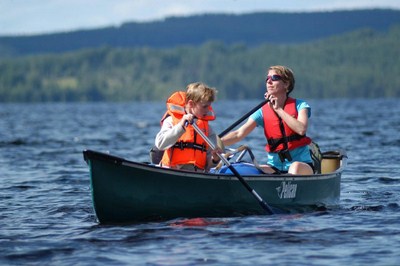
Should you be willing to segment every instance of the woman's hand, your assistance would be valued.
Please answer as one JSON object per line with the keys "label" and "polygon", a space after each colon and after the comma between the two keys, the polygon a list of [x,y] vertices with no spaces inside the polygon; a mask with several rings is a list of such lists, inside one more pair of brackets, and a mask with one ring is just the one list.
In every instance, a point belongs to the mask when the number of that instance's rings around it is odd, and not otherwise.
{"label": "woman's hand", "polygon": [[279,98],[273,95],[268,94],[268,92],[267,91],[264,95],[264,98],[269,100],[269,102],[268,103],[271,108],[276,111],[279,109],[283,109],[286,99]]}

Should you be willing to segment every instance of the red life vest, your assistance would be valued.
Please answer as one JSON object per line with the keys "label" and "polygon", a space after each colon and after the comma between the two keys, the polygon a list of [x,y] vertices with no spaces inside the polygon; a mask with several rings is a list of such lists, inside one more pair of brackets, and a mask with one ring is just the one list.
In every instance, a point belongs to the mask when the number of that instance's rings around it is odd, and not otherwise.
{"label": "red life vest", "polygon": [[[181,164],[192,164],[201,169],[205,169],[207,160],[207,150],[208,146],[204,140],[197,133],[191,125],[188,125],[184,134],[180,137],[175,145],[165,151],[161,161],[161,165],[170,167],[174,167]],[[185,108],[186,92],[175,92],[167,101],[167,110],[162,119],[161,120],[161,125],[167,116],[171,116],[173,121],[173,125],[179,123],[185,113]],[[216,119],[213,110],[210,105],[209,111],[209,115],[200,119],[197,119],[196,123],[201,130],[208,136],[209,134],[209,128],[208,121]]]}
{"label": "red life vest", "polygon": [[[264,120],[264,133],[267,140],[267,144],[265,148],[267,152],[277,152],[285,150],[292,150],[298,147],[307,145],[311,143],[311,139],[306,136],[302,136],[293,131],[275,112],[268,104],[267,104],[262,107],[263,118]],[[292,98],[288,97],[284,107],[284,111],[292,116],[292,117],[297,118],[298,116],[298,112],[296,106],[296,100]]]}

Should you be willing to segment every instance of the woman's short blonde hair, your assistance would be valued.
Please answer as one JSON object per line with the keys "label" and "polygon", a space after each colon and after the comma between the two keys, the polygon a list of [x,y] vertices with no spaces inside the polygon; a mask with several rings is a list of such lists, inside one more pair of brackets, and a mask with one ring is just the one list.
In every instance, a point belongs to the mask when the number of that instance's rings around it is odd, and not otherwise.
{"label": "woman's short blonde hair", "polygon": [[191,100],[196,103],[205,102],[213,102],[215,99],[217,92],[218,91],[214,88],[209,87],[205,84],[200,82],[196,82],[188,85],[187,86],[186,97],[186,101],[187,103],[190,99]]}
{"label": "woman's short blonde hair", "polygon": [[295,81],[294,74],[292,70],[285,66],[278,65],[274,66],[270,66],[268,70],[268,71],[273,70],[279,75],[281,76],[283,81],[289,84],[287,94],[288,94],[294,89]]}

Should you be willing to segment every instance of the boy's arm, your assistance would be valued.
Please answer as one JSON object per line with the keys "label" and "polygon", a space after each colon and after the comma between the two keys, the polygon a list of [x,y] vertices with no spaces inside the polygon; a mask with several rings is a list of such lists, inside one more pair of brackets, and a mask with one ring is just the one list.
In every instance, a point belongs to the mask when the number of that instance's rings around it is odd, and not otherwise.
{"label": "boy's arm", "polygon": [[172,117],[167,117],[163,122],[161,129],[156,136],[155,141],[155,146],[160,150],[165,150],[171,147],[176,143],[179,138],[185,131],[185,130],[179,123],[174,126],[173,127],[172,121]]}

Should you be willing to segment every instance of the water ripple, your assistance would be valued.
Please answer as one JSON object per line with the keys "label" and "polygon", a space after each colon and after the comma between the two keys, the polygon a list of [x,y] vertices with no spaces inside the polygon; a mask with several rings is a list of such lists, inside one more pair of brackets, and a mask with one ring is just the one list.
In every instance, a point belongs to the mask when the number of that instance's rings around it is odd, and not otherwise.
{"label": "water ripple", "polygon": [[[396,165],[400,148],[400,114],[397,99],[356,100],[336,99],[310,102],[313,109],[309,133],[319,144],[323,150],[345,148],[349,157],[349,162],[343,175],[340,206],[332,208],[317,208],[297,213],[225,218],[209,218],[203,223],[186,223],[184,218],[165,221],[123,225],[98,225],[92,206],[88,168],[82,157],[82,150],[91,149],[110,153],[137,161],[148,161],[148,153],[159,127],[159,120],[164,111],[164,103],[151,103],[35,104],[31,105],[13,104],[0,105],[1,122],[0,159],[1,168],[0,199],[0,264],[6,265],[240,265],[397,265],[400,260],[400,226],[400,170]],[[219,123],[213,122],[213,129],[220,132],[258,103],[257,101],[239,101],[234,103],[225,101],[215,105]],[[253,152],[261,163],[265,159],[263,147],[265,142],[262,132],[258,131],[245,140],[245,144],[254,147]],[[381,117],[392,117],[389,122]]]}

